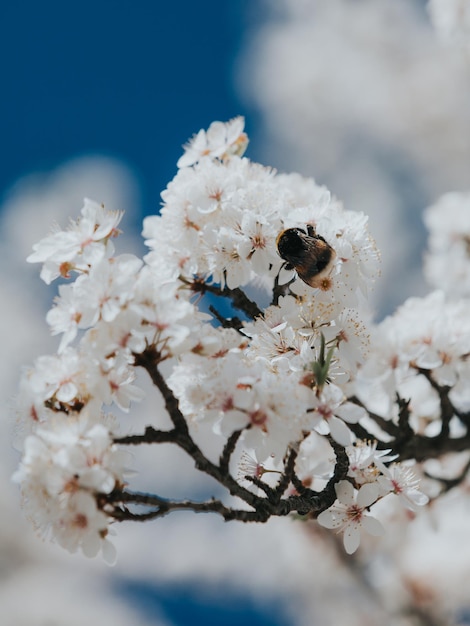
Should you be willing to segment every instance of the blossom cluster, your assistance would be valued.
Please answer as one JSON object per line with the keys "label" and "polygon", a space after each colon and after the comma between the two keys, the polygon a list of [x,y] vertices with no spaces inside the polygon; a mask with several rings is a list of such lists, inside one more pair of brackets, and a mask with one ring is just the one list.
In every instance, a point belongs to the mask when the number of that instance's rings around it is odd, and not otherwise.
{"label": "blossom cluster", "polygon": [[428,7],[429,13],[433,24],[439,36],[445,41],[453,41],[468,47],[468,39],[470,31],[470,6],[467,0],[429,0]]}
{"label": "blossom cluster", "polygon": [[108,559],[112,555],[107,537],[110,518],[97,505],[99,494],[109,494],[116,487],[125,484],[126,467],[115,462],[122,455],[113,440],[117,426],[109,427],[111,417],[106,408],[112,405],[127,413],[132,403],[142,399],[143,391],[135,385],[134,355],[143,351],[149,343],[157,345],[163,354],[176,354],[185,342],[197,343],[198,317],[189,301],[178,297],[175,286],[164,274],[152,272],[139,258],[129,254],[115,256],[111,238],[116,236],[121,213],[108,211],[93,201],[85,199],[80,219],[71,223],[67,230],[57,230],[36,244],[28,261],[42,263],[41,277],[47,283],[60,277],[69,281],[59,285],[57,298],[46,316],[52,334],[62,334],[57,354],[41,356],[22,375],[18,399],[19,427],[25,437],[21,467],[14,478],[21,482],[26,507],[35,524],[73,552],[80,547],[87,554],[95,553],[101,548]]}
{"label": "blossom cluster", "polygon": [[[349,463],[347,478],[335,484],[337,499],[333,506],[318,515],[318,523],[325,528],[342,532],[344,548],[348,554],[354,553],[360,545],[362,532],[375,536],[384,535],[386,531],[381,521],[370,514],[370,508],[389,496],[396,496],[403,507],[408,511],[415,512],[429,501],[428,496],[420,491],[420,480],[408,464],[395,462],[397,456],[391,453],[390,449],[378,449],[376,442],[357,439],[354,443],[346,446]],[[320,483],[330,476],[327,458],[316,433],[312,433],[302,444],[298,464],[298,475],[305,481],[316,481]]]}
{"label": "blossom cluster", "polygon": [[112,443],[112,431],[107,418],[91,415],[86,409],[74,415],[54,414],[46,424],[40,425],[25,439],[22,463],[13,478],[21,484],[33,524],[44,535],[55,540],[62,546],[73,553],[80,547],[86,556],[95,556],[101,549],[105,558],[110,564],[116,559],[115,550],[108,538],[109,521],[104,512],[99,509],[94,494],[111,492],[117,484],[123,483],[128,455]]}
{"label": "blossom cluster", "polygon": [[[109,526],[117,515],[112,496],[126,488],[126,458],[118,444],[117,427],[108,411],[114,406],[125,412],[144,395],[135,383],[136,369],[150,353],[153,359],[147,370],[163,394],[176,430],[184,433],[205,421],[227,441],[238,432],[236,443],[244,459],[253,450],[256,479],[267,461],[281,468],[288,450],[298,449],[297,473],[305,483],[330,479],[335,469],[327,457],[321,474],[316,466],[323,456],[310,441],[330,441],[348,451],[350,473],[336,484],[337,503],[319,515],[320,525],[344,531],[345,550],[352,552],[358,547],[361,527],[376,535],[384,529],[369,513],[370,506],[395,492],[412,508],[427,503],[411,470],[361,438],[374,392],[391,404],[383,418],[395,419],[393,394],[424,368],[431,368],[438,384],[455,385],[455,394],[464,393],[457,383],[466,375],[467,314],[464,305],[447,306],[438,293],[421,303],[411,302],[373,332],[370,356],[370,327],[367,297],[380,271],[380,256],[367,227],[367,215],[346,210],[327,189],[297,174],[280,174],[242,156],[248,142],[241,117],[224,124],[217,122],[191,139],[178,163],[179,170],[162,195],[161,214],[145,218],[143,233],[150,250],[143,260],[129,254],[115,255],[113,242],[122,216],[86,199],[79,219],[36,244],[28,261],[42,263],[41,277],[47,283],[60,278],[57,298],[46,317],[52,333],[61,335],[57,354],[39,357],[21,378],[18,411],[24,436],[22,462],[14,478],[20,483],[29,515],[37,527],[70,550],[113,557],[108,538]],[[280,232],[294,228],[309,234],[313,248],[317,240],[332,250],[331,261],[320,282],[311,288],[277,250]],[[228,298],[241,312],[242,319],[221,314]],[[160,382],[158,366],[165,360],[172,366],[165,382]],[[314,253],[309,247],[304,260],[310,272],[316,272]],[[204,312],[206,292],[219,298]],[[445,317],[454,331],[454,337],[441,324]]]}
{"label": "blossom cluster", "polygon": [[436,203],[426,209],[424,216],[425,223],[429,231],[429,241],[424,263],[425,276],[429,284],[444,291],[451,297],[468,296],[470,292],[470,193],[454,192],[445,194],[438,199]]}

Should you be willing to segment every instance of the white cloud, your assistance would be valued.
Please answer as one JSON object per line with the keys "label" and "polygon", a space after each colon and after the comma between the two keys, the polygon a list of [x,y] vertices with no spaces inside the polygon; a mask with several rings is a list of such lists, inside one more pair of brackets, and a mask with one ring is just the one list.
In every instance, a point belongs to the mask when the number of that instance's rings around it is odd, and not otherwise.
{"label": "white cloud", "polygon": [[49,565],[45,559],[39,562],[21,565],[4,580],[0,586],[0,604],[2,608],[2,626],[51,626],[57,624],[63,626],[81,626],[85,624],[119,626],[170,626],[166,620],[155,615],[150,621],[115,595],[106,583],[106,578],[99,576],[92,576],[81,568],[77,571],[71,564],[60,567]]}

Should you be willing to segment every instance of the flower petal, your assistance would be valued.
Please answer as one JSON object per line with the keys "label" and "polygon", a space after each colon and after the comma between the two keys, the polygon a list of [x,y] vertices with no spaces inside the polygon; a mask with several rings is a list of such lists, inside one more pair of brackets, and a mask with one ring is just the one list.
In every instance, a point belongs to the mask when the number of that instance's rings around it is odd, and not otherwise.
{"label": "flower petal", "polygon": [[369,506],[377,500],[379,494],[380,486],[376,483],[365,483],[360,489],[357,498],[357,503],[361,508],[365,508]]}
{"label": "flower petal", "polygon": [[380,521],[373,517],[372,516],[364,515],[362,519],[362,525],[365,531],[374,536],[380,536],[385,534],[385,530],[383,526]]}
{"label": "flower petal", "polygon": [[353,504],[355,502],[354,491],[352,484],[348,481],[343,480],[335,485],[335,489],[338,499],[342,504],[349,505]]}
{"label": "flower petal", "polygon": [[337,417],[332,416],[328,419],[328,423],[330,430],[331,434],[335,441],[341,445],[346,446],[350,445],[352,441],[352,433],[343,421]]}
{"label": "flower petal", "polygon": [[335,511],[331,510],[327,510],[319,514],[317,518],[318,523],[322,526],[329,529],[336,529],[343,525],[345,521],[344,515]]}
{"label": "flower petal", "polygon": [[360,544],[360,533],[359,526],[355,525],[349,525],[345,530],[343,538],[343,542],[345,549],[348,554],[352,554],[356,551]]}
{"label": "flower petal", "polygon": [[345,421],[349,423],[357,423],[362,418],[367,416],[367,413],[365,409],[351,402],[345,402],[335,410],[336,415]]}

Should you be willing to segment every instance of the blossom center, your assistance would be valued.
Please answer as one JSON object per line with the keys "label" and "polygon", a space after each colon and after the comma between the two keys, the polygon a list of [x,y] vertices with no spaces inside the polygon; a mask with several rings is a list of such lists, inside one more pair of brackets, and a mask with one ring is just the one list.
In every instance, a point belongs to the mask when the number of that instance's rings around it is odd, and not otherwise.
{"label": "blossom center", "polygon": [[267,421],[267,416],[265,412],[261,409],[257,409],[249,413],[249,415],[251,424],[257,427],[259,427],[263,428],[265,425]]}
{"label": "blossom center", "polygon": [[356,504],[352,504],[354,505],[349,506],[347,510],[347,516],[349,520],[357,522],[361,520],[363,513],[363,509]]}
{"label": "blossom center", "polygon": [[88,519],[86,515],[82,513],[77,513],[75,517],[74,516],[73,524],[74,526],[81,529],[85,529],[88,525]]}

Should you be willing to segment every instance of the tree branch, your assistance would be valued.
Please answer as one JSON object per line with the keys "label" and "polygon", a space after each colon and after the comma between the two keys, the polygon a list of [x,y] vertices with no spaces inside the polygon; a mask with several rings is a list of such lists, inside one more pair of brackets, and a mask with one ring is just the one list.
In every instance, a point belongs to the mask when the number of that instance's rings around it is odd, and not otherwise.
{"label": "tree branch", "polygon": [[[116,489],[110,494],[100,494],[98,498],[99,506],[109,515],[119,521],[130,520],[143,521],[164,516],[174,510],[191,510],[195,512],[215,512],[222,516],[226,521],[233,520],[248,522],[265,522],[272,516],[286,516],[293,512],[318,514],[332,505],[336,499],[335,484],[346,477],[349,463],[345,449],[330,438],[330,442],[336,455],[336,462],[333,476],[321,492],[316,492],[305,488],[302,494],[281,499],[294,474],[295,461],[297,456],[297,446],[290,446],[283,476],[275,489],[253,478],[252,481],[264,490],[267,497],[261,497],[244,488],[227,473],[222,475],[220,468],[205,459],[203,471],[211,475],[227,488],[232,495],[239,497],[252,507],[252,511],[233,509],[213,498],[205,502],[196,502],[191,500],[173,501],[151,494]],[[142,513],[129,511],[127,504],[142,505],[153,509]],[[237,430],[230,445],[229,449],[239,434]]]}
{"label": "tree branch", "polygon": [[249,318],[254,319],[262,315],[263,313],[256,303],[249,299],[241,288],[230,289],[226,284],[223,288],[219,285],[213,284],[209,284],[203,279],[196,278],[191,281],[184,278],[180,277],[181,281],[189,286],[194,293],[200,293],[204,295],[206,293],[211,293],[217,296],[229,298],[235,308],[244,312]]}
{"label": "tree branch", "polygon": [[[217,464],[209,460],[191,437],[186,419],[179,407],[178,401],[158,368],[162,356],[154,346],[149,346],[141,354],[135,354],[135,364],[144,367],[163,396],[166,409],[173,424],[173,430],[161,431],[148,426],[143,434],[115,438],[115,443],[130,445],[160,443],[172,443],[183,449],[193,460],[197,469],[212,477],[232,495],[244,501],[252,510],[240,510],[229,507],[214,498],[205,502],[196,502],[191,500],[175,501],[167,500],[156,495],[136,493],[118,489],[111,496],[101,495],[104,503],[102,508],[117,520],[135,519],[140,521],[161,517],[174,510],[192,510],[196,512],[216,512],[226,520],[236,519],[243,521],[265,522],[272,516],[284,516],[293,512],[314,517],[331,506],[336,499],[335,485],[347,477],[349,462],[345,448],[329,437],[336,459],[333,475],[322,491],[314,491],[303,485],[294,472],[299,442],[292,444],[287,451],[282,474],[276,486],[271,487],[257,477],[246,476],[248,480],[257,486],[263,493],[257,494],[242,486],[230,473],[230,460],[244,429],[237,430],[228,437]],[[397,395],[398,413],[398,425],[368,411],[372,420],[393,439],[386,442],[371,436],[362,425],[350,425],[358,437],[377,440],[379,448],[388,447],[398,455],[398,460],[414,459],[421,461],[451,452],[463,451],[470,447],[470,432],[459,438],[449,438],[449,422],[455,412],[448,396],[450,388],[438,386],[428,371],[422,372],[439,395],[443,422],[442,430],[436,437],[429,437],[415,433],[410,425],[410,403]],[[130,504],[151,507],[150,511],[140,512],[130,511],[126,506]],[[285,497],[284,495],[291,483],[298,493]],[[353,396],[350,400],[363,407],[362,402]],[[449,488],[457,483],[449,480]]]}

